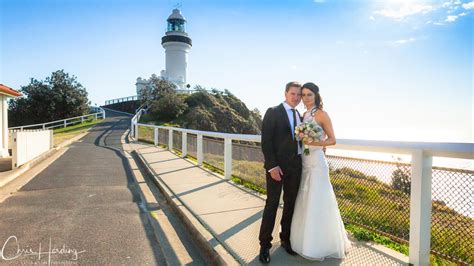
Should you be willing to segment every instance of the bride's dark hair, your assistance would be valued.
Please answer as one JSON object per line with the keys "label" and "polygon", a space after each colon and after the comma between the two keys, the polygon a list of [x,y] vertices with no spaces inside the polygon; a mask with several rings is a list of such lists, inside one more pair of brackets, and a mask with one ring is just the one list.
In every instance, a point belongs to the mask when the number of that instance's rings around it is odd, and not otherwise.
{"label": "bride's dark hair", "polygon": [[302,86],[302,90],[304,89],[308,89],[314,93],[315,97],[315,107],[312,111],[311,109],[311,115],[315,115],[314,114],[317,110],[318,109],[323,109],[323,103],[322,98],[319,93],[319,87],[315,84],[311,82],[307,82]]}

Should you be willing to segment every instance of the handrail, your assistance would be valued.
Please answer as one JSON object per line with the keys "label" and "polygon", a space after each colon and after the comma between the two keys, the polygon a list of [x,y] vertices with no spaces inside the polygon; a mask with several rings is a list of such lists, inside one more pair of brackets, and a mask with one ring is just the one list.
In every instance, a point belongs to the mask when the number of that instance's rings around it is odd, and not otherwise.
{"label": "handrail", "polygon": [[[107,105],[124,102],[138,100],[138,95],[131,95],[133,96],[129,96],[118,98],[107,100],[105,101],[105,105]],[[192,89],[176,89],[175,92],[178,93],[185,93],[190,94],[201,91],[213,92],[215,91],[222,92],[222,91],[214,89],[202,89],[198,90]]]}
{"label": "handrail", "polygon": [[105,101],[105,105],[113,104],[123,102],[129,101],[133,101],[138,100],[138,96],[136,95],[132,95],[134,96],[130,96],[124,97],[108,100]]}
{"label": "handrail", "polygon": [[[42,129],[46,129],[58,127],[62,126],[66,127],[68,123],[68,121],[72,120],[79,119],[83,122],[84,118],[92,116],[95,116],[95,119],[98,119],[98,116],[101,115],[102,119],[105,119],[105,110],[99,107],[93,107],[100,111],[98,112],[86,115],[73,117],[71,118],[63,119],[49,122],[22,126],[10,127],[9,130],[13,130],[18,129],[22,130],[26,128],[37,127],[42,127]],[[55,124],[55,123],[59,123],[62,122],[64,123],[56,126],[46,127],[46,125]]]}
{"label": "handrail", "polygon": [[[411,170],[410,217],[409,252],[409,260],[410,264],[419,265],[428,265],[430,256],[431,222],[432,194],[432,160],[433,156],[467,159],[474,160],[474,143],[455,143],[421,142],[381,141],[372,140],[338,139],[336,145],[330,147],[336,149],[377,152],[407,154],[411,155]],[[224,139],[224,177],[230,180],[232,171],[232,140],[257,142],[261,143],[261,135],[232,134],[226,133],[194,130],[165,126],[161,126],[139,123],[138,122],[143,110],[141,109],[134,117],[131,123],[132,137],[137,141],[139,136],[138,127],[141,126],[154,128],[154,143],[158,146],[158,129],[163,129],[168,130],[168,149],[173,150],[173,131],[182,132],[181,155],[183,157],[187,156],[187,134],[193,134],[197,135],[197,141],[196,154],[198,165],[202,167],[203,161],[203,136],[218,138]]]}
{"label": "handrail", "polygon": [[[367,140],[345,139],[338,139],[336,145],[330,147],[335,149],[379,152],[405,154],[410,154],[416,150],[423,150],[429,155],[442,157],[466,159],[474,159],[474,143],[450,143],[428,142],[411,142],[389,141]],[[261,143],[261,135],[241,134],[224,133],[218,132],[204,131],[180,128],[165,126],[161,126],[139,123],[138,124],[139,126],[150,127],[175,131],[224,139],[229,138],[233,140],[254,142]]]}
{"label": "handrail", "polygon": [[137,109],[136,114],[132,117],[131,122],[131,136],[136,136],[136,139],[138,139],[138,129],[136,125],[137,125],[139,120],[140,120],[142,114],[145,110],[142,105]]}

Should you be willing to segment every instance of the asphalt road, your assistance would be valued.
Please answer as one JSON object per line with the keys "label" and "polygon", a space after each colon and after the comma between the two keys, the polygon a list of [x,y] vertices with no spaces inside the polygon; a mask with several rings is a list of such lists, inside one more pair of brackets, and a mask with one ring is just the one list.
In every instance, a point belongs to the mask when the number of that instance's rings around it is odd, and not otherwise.
{"label": "asphalt road", "polygon": [[68,151],[55,161],[12,196],[0,204],[0,264],[27,265],[43,264],[59,265],[161,265],[165,263],[164,259],[145,213],[140,207],[140,198],[134,184],[132,175],[126,159],[120,152],[110,147],[117,144],[129,125],[130,117],[108,113],[108,118],[93,128],[88,135],[71,145]]}

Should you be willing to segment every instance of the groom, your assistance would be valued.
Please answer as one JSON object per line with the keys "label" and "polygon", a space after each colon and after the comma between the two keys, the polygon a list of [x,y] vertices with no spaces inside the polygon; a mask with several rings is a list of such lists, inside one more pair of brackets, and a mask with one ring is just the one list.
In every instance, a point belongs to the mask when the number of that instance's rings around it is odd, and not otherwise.
{"label": "groom", "polygon": [[298,112],[295,108],[299,103],[301,99],[301,85],[296,82],[291,82],[286,85],[285,92],[285,102],[277,106],[268,109],[265,114],[262,125],[262,138],[261,143],[264,156],[264,167],[266,171],[267,195],[266,203],[263,214],[259,237],[261,249],[260,248],[259,260],[263,263],[270,263],[270,255],[269,251],[271,247],[272,235],[281,192],[283,187],[283,197],[284,203],[280,237],[282,247],[291,255],[297,254],[292,250],[290,240],[290,231],[295,202],[301,178],[302,165],[301,156],[301,143],[296,140],[294,134],[294,128],[302,122]]}

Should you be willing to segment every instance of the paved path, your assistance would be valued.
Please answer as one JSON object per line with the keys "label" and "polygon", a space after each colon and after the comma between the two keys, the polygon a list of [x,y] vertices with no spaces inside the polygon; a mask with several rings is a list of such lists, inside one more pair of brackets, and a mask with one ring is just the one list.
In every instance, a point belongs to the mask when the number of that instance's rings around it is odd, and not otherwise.
{"label": "paved path", "polygon": [[[236,258],[243,264],[259,265],[258,256],[259,248],[258,235],[264,204],[263,198],[235,184],[198,167],[192,162],[181,158],[165,149],[144,143],[134,143],[132,145],[139,155],[151,170],[154,175],[160,178],[174,195],[170,196],[178,198],[180,202],[204,224],[219,242]],[[281,210],[279,210],[275,229],[273,233],[274,239],[271,251],[272,257],[271,265],[403,265],[407,264],[408,258],[402,254],[381,246],[358,242],[357,241],[345,260],[329,259],[322,262],[314,262],[306,260],[299,256],[294,257],[287,254],[279,245],[278,233]]]}
{"label": "paved path", "polygon": [[[127,159],[120,150],[122,137],[130,125],[130,117],[108,112],[108,119],[96,126],[78,142],[72,144],[64,154],[13,195],[0,204],[0,248],[4,246],[0,254],[0,264],[29,265],[36,263],[94,265],[162,265],[167,264],[147,215],[147,211],[140,203],[140,196]],[[196,258],[197,265],[203,263],[200,258]]]}

